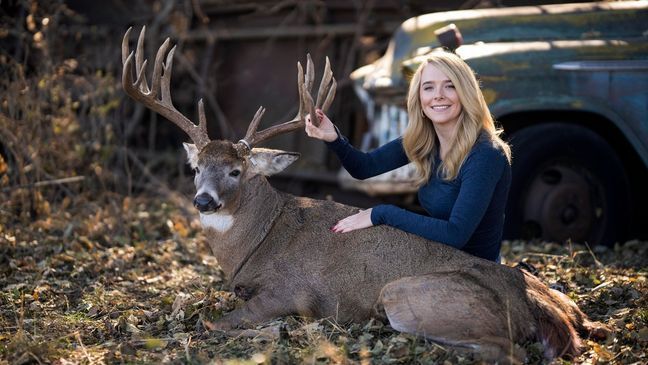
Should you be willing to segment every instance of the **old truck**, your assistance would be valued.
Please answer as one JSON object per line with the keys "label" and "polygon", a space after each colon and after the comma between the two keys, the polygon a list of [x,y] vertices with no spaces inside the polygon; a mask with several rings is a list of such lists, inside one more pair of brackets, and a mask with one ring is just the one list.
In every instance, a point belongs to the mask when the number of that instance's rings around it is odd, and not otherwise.
{"label": "old truck", "polygon": [[[429,54],[443,47],[453,50],[475,70],[492,113],[504,132],[513,149],[513,178],[506,214],[505,238],[539,238],[561,242],[569,240],[594,244],[612,244],[629,238],[646,237],[648,169],[648,1],[625,1],[534,6],[443,12],[422,15],[405,21],[394,34],[382,58],[353,72],[354,87],[366,110],[368,130],[355,144],[366,150],[377,147],[402,134],[408,122],[405,108],[407,77]],[[413,168],[407,167],[364,181],[356,181],[343,171],[338,175],[343,185],[375,195],[414,192],[410,179]]]}

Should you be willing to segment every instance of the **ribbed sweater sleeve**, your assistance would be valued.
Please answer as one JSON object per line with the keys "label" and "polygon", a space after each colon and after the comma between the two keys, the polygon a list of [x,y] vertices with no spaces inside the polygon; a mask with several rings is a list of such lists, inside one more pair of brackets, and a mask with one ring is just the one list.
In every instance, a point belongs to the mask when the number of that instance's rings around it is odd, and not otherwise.
{"label": "ribbed sweater sleeve", "polygon": [[402,145],[402,138],[396,139],[368,153],[359,150],[353,147],[345,137],[340,135],[334,142],[326,142],[327,146],[337,155],[343,166],[350,174],[354,178],[363,180],[392,170],[405,165],[409,162]]}
{"label": "ribbed sweater sleeve", "polygon": [[493,197],[493,193],[507,163],[506,157],[497,150],[490,148],[477,148],[471,152],[461,169],[458,179],[460,179],[460,190],[448,220],[439,219],[411,212],[392,205],[380,205],[373,208],[371,218],[373,225],[386,224],[423,237],[461,249],[468,241],[481,221]]}

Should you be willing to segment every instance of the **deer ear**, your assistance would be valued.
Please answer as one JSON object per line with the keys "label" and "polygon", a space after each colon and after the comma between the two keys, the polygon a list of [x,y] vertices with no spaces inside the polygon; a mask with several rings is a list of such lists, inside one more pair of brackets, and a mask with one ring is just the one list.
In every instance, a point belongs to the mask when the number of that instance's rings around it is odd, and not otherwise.
{"label": "deer ear", "polygon": [[199,152],[195,144],[186,143],[182,143],[187,153],[187,154],[188,161],[187,162],[190,166],[193,169],[197,167],[198,158],[198,154]]}
{"label": "deer ear", "polygon": [[288,152],[280,150],[276,150],[263,148],[253,148],[249,157],[250,165],[250,171],[254,174],[260,174],[266,176],[270,176],[282,171],[299,158],[300,154],[295,152]]}

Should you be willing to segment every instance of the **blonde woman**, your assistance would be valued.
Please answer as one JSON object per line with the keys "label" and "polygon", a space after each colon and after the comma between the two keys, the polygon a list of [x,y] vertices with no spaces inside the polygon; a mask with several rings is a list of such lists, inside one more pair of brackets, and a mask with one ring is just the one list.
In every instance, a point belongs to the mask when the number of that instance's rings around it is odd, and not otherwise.
{"label": "blonde woman", "polygon": [[409,123],[403,136],[368,153],[361,152],[350,145],[347,139],[339,135],[334,125],[321,110],[316,111],[321,126],[315,127],[308,118],[305,131],[311,137],[322,140],[336,153],[346,170],[355,178],[363,179],[378,175],[412,162],[416,169],[419,201],[428,214],[422,215],[391,205],[380,205],[340,220],[331,229],[335,232],[342,233],[381,224],[386,224],[431,240],[449,245],[484,259],[498,261],[504,222],[504,213],[511,179],[510,148],[499,136],[473,71],[462,59],[451,53],[439,52],[431,55],[415,72],[410,83],[407,103]]}

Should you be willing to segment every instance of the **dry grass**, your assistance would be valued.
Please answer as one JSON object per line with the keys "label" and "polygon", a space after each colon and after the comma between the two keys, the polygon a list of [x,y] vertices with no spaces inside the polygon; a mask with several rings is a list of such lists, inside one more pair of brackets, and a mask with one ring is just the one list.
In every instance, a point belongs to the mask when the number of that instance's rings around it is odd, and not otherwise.
{"label": "dry grass", "polygon": [[[375,321],[343,326],[325,319],[317,321],[300,318],[282,318],[232,338],[207,330],[209,323],[237,305],[237,298],[223,290],[222,277],[215,260],[209,253],[196,220],[181,207],[170,205],[161,199],[142,196],[134,198],[111,195],[98,201],[79,196],[65,208],[58,204],[50,209],[58,213],[41,215],[28,224],[16,224],[14,215],[0,210],[2,263],[0,270],[0,360],[15,364],[30,362],[53,363],[177,362],[182,363],[380,363],[478,363],[472,355],[443,347],[413,336],[398,333],[388,326]],[[587,340],[587,350],[575,363],[609,362],[632,363],[645,361],[647,334],[646,242],[629,242],[613,249],[596,248],[593,252],[582,246],[566,247],[549,243],[512,242],[505,245],[506,262],[526,261],[539,269],[539,275],[547,284],[562,288],[591,318],[605,322],[614,328],[613,336],[603,341]],[[537,343],[515,344],[526,352],[528,363],[541,363],[541,345]]]}

